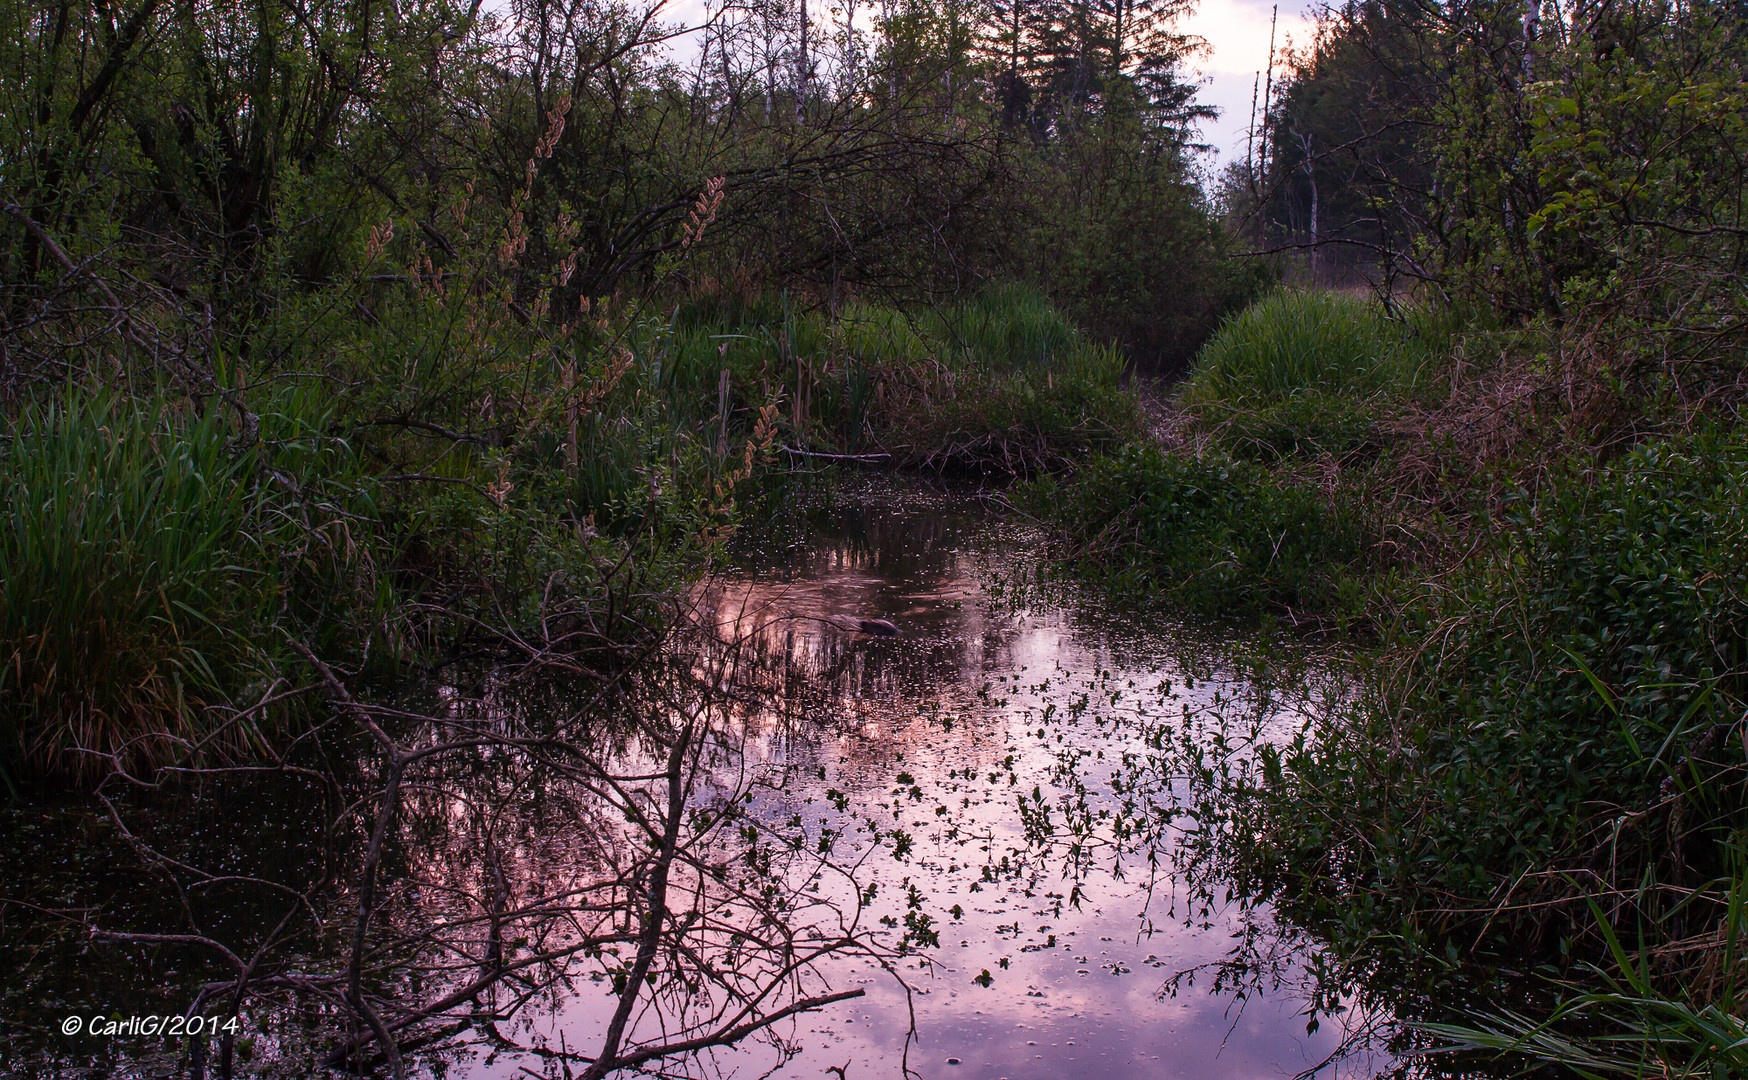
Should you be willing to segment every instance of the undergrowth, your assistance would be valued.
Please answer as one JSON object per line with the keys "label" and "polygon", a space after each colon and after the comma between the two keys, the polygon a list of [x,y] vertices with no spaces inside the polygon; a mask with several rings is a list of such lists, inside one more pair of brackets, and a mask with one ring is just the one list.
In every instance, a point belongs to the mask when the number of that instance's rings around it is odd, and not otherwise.
{"label": "undergrowth", "polygon": [[1416,986],[1415,1000],[1436,1000],[1438,986],[1504,968],[1548,979],[1560,1001],[1546,1018],[1499,1012],[1422,1026],[1457,1048],[1502,1050],[1595,1076],[1730,1075],[1748,972],[1740,946],[1741,857],[1748,838],[1748,587],[1748,443],[1710,396],[1688,402],[1681,370],[1659,374],[1630,351],[1610,363],[1603,334],[1533,325],[1506,332],[1427,307],[1396,314],[1358,298],[1283,293],[1234,318],[1208,346],[1176,401],[1160,447],[1090,461],[1072,482],[1040,481],[1027,506],[1056,523],[1073,566],[1132,600],[1224,611],[1322,611],[1360,622],[1378,636],[1356,654],[1352,686],[1287,743],[1246,742],[1248,758],[1179,747],[1161,757],[1162,776],[1192,776],[1200,828],[1183,850],[1188,866],[1263,900],[1328,942],[1337,981]]}
{"label": "undergrowth", "polygon": [[1122,598],[1137,603],[1167,602],[1207,613],[1246,615],[1276,612],[1292,617],[1302,614],[1342,614],[1356,610],[1379,538],[1377,529],[1352,501],[1304,482],[1283,482],[1258,465],[1213,453],[1199,457],[1171,454],[1149,445],[1092,461],[1067,484],[1045,476],[1020,493],[1020,505],[1057,523],[1068,543],[1066,561]]}
{"label": "undergrowth", "polygon": [[[463,658],[488,659],[504,671],[586,676],[626,663],[660,637],[682,592],[753,505],[783,490],[783,463],[809,468],[848,455],[864,463],[1014,473],[1047,468],[1131,435],[1137,411],[1116,352],[1088,343],[1032,292],[995,289],[948,311],[912,314],[859,302],[830,317],[774,297],[695,296],[668,314],[603,301],[584,318],[551,326],[518,317],[507,297],[487,301],[432,271],[393,285],[363,273],[355,291],[374,318],[331,323],[331,296],[292,297],[238,368],[267,371],[319,340],[328,354],[323,368],[197,396],[168,385],[130,395],[71,382],[52,394],[27,394],[5,424],[7,530],[0,542],[0,706],[5,712],[5,777],[90,780],[110,770],[271,758],[310,716],[301,648],[387,689]],[[364,253],[365,272],[392,243],[392,230],[375,230]]]}
{"label": "undergrowth", "polygon": [[1566,954],[1589,930],[1586,903],[1601,898],[1619,926],[1684,938],[1713,928],[1720,913],[1690,894],[1691,885],[1727,874],[1727,854],[1744,839],[1743,701],[1748,700],[1748,603],[1738,570],[1748,556],[1747,447],[1738,437],[1710,433],[1641,448],[1613,464],[1569,477],[1538,499],[1524,493],[1503,520],[1491,550],[1415,600],[1395,634],[1378,701],[1269,758],[1275,781],[1266,787],[1268,834],[1255,851],[1274,876],[1327,912],[1353,913],[1388,905],[1420,935],[1470,933],[1496,951],[1534,942],[1547,956]]}
{"label": "undergrowth", "polygon": [[0,459],[0,495],[7,509],[0,539],[0,693],[9,758],[38,758],[76,773],[95,771],[98,762],[75,757],[81,747],[108,753],[150,753],[158,741],[218,739],[239,750],[260,739],[264,717],[228,726],[202,724],[204,706],[240,694],[245,683],[266,677],[272,663],[258,642],[280,586],[273,560],[262,558],[258,536],[263,507],[253,483],[253,455],[230,454],[218,417],[178,417],[162,399],[119,409],[113,398],[71,398],[29,409],[10,425]]}
{"label": "undergrowth", "polygon": [[702,294],[679,306],[667,359],[672,391],[703,403],[721,398],[731,416],[742,414],[779,386],[785,393],[784,418],[791,452],[854,455],[903,467],[1023,475],[1069,464],[1092,452],[1115,449],[1139,431],[1135,396],[1121,385],[1126,361],[1118,351],[1086,340],[1033,291],[1015,286],[989,289],[953,308],[910,312],[858,301],[831,312],[799,309],[790,297]]}

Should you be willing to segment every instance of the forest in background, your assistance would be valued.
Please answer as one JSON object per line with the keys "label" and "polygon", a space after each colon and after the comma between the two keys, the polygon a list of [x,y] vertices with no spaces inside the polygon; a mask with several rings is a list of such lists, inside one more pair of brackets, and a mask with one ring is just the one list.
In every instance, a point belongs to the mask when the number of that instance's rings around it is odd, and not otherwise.
{"label": "forest in background", "polygon": [[[3,773],[11,793],[287,755],[341,681],[363,692],[477,658],[547,678],[596,678],[647,657],[679,591],[799,464],[834,460],[1032,478],[1013,498],[1059,531],[1065,567],[1133,600],[1358,641],[1358,693],[1286,745],[1228,761],[1187,746],[1160,773],[1194,777],[1201,871],[1244,888],[1328,940],[1344,987],[1421,987],[1405,1017],[1460,1046],[1520,1051],[1589,1075],[1728,1075],[1742,1070],[1748,598],[1742,402],[1748,117],[1742,13],[1727,3],[1354,3],[1325,11],[1317,38],[1266,79],[1250,157],[1201,184],[1182,3],[729,4],[703,13],[686,63],[667,60],[676,15],[618,4],[140,3],[8,5],[0,41],[0,365],[8,526],[0,541]],[[1437,994],[1508,969],[1550,980],[1557,996],[1535,1017],[1504,1011],[1452,1027]],[[1187,375],[1147,414],[1127,383],[1135,370]]]}

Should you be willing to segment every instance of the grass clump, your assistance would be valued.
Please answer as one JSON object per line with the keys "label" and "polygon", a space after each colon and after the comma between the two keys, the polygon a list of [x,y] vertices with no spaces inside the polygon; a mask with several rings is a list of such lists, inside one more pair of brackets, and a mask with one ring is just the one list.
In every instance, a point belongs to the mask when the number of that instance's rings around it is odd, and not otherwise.
{"label": "grass clump", "polygon": [[232,452],[219,417],[181,416],[162,400],[120,408],[112,398],[70,395],[56,404],[28,408],[8,424],[0,461],[0,499],[7,508],[0,544],[0,704],[9,770],[28,759],[74,774],[100,773],[104,757],[149,757],[176,745],[238,750],[259,742],[264,717],[227,725],[207,709],[270,671],[269,648],[258,635],[279,589],[276,567],[260,551],[261,497],[253,485],[255,457]]}
{"label": "grass clump", "polygon": [[1092,461],[1068,485],[1045,476],[1020,493],[1020,502],[1062,529],[1071,547],[1068,561],[1124,598],[1143,603],[1170,602],[1208,613],[1255,614],[1269,611],[1338,613],[1356,606],[1378,541],[1378,531],[1352,502],[1306,483],[1282,479],[1256,464],[1213,454],[1201,457],[1172,454],[1153,446],[1136,446]]}
{"label": "grass clump", "polygon": [[729,414],[742,417],[772,394],[782,399],[787,444],[796,451],[873,455],[901,466],[1021,475],[1069,464],[1085,454],[1115,448],[1138,431],[1139,415],[1134,395],[1122,386],[1126,362],[1116,350],[1085,340],[1036,292],[1018,287],[993,288],[949,309],[910,312],[857,300],[835,313],[800,309],[787,297],[705,294],[680,306],[669,355],[671,393],[695,401],[717,402],[726,370]]}
{"label": "grass clump", "polygon": [[1438,355],[1440,343],[1429,316],[1394,320],[1377,301],[1332,291],[1280,291],[1246,308],[1220,329],[1201,351],[1183,396],[1185,405],[1207,407],[1259,406],[1308,392],[1364,398],[1380,394],[1403,394],[1413,390],[1426,364]]}
{"label": "grass clump", "polygon": [[[1438,1052],[1481,1051],[1555,1064],[1589,1080],[1615,1077],[1632,1080],[1653,1076],[1677,1080],[1707,1080],[1748,1075],[1748,1016],[1744,1016],[1740,976],[1721,987],[1667,986],[1655,978],[1645,959],[1632,957],[1600,916],[1598,920],[1610,950],[1608,964],[1587,965],[1597,987],[1569,992],[1549,1016],[1539,1020],[1514,1012],[1495,1012],[1470,1023],[1417,1024],[1421,1031],[1444,1040]],[[1738,873],[1728,888],[1728,909],[1720,950],[1724,970],[1735,969],[1740,962],[1744,909],[1748,878]]]}
{"label": "grass clump", "polygon": [[1266,461],[1330,458],[1339,461],[1374,457],[1388,445],[1391,417],[1430,391],[1432,373],[1443,370],[1462,320],[1449,312],[1419,305],[1391,312],[1374,299],[1330,292],[1282,290],[1258,302],[1231,319],[1205,346],[1178,398],[1183,411],[1231,454]]}

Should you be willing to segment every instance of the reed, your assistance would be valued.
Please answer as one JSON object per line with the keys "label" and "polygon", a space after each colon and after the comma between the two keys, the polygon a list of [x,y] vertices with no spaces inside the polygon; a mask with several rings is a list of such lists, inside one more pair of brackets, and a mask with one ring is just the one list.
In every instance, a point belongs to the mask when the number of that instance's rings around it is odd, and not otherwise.
{"label": "reed", "polygon": [[252,454],[231,452],[218,416],[192,417],[159,400],[123,407],[109,396],[70,393],[56,402],[27,408],[7,425],[0,490],[6,517],[0,540],[0,696],[9,769],[22,765],[83,777],[107,770],[110,762],[157,761],[198,752],[231,752],[260,742],[258,719],[229,724],[209,709],[269,669],[253,632],[277,587],[273,562],[263,557],[252,531],[259,505]]}
{"label": "reed", "polygon": [[1748,1075],[1748,1017],[1743,1014],[1748,989],[1748,959],[1740,950],[1748,906],[1748,881],[1738,848],[1736,874],[1701,888],[1700,895],[1726,897],[1721,928],[1705,945],[1718,961],[1711,978],[1672,989],[1653,975],[1655,948],[1629,953],[1599,906],[1592,904],[1592,915],[1608,945],[1607,963],[1585,965],[1590,987],[1567,988],[1556,1007],[1539,1020],[1511,1010],[1482,1013],[1463,1023],[1421,1023],[1416,1028],[1441,1041],[1425,1053],[1429,1055],[1476,1054],[1524,1063],[1558,1065],[1588,1080],[1637,1080],[1648,1075],[1676,1080],[1714,1080],[1719,1077]]}
{"label": "reed", "polygon": [[1213,454],[1197,458],[1134,445],[1117,454],[1095,458],[1067,484],[1043,476],[1019,493],[1018,499],[1029,511],[1053,523],[1069,544],[1064,560],[1123,599],[1140,604],[1170,603],[1206,613],[1253,615],[1273,612],[1297,618],[1307,613],[1340,617],[1357,607],[1363,577],[1377,569],[1378,524],[1355,502],[1305,483],[1277,477],[1258,465]]}
{"label": "reed", "polygon": [[744,429],[768,393],[785,399],[786,437],[796,449],[852,454],[871,453],[898,465],[1024,474],[1068,464],[1091,452],[1114,449],[1140,428],[1136,401],[1122,385],[1127,362],[1119,352],[1082,337],[1038,292],[1019,287],[994,287],[950,308],[911,311],[857,300],[834,313],[803,309],[789,296],[697,295],[679,306],[673,327],[664,392],[677,410],[713,406],[722,371],[728,372],[730,406]]}
{"label": "reed", "polygon": [[1263,406],[1306,393],[1360,397],[1411,393],[1428,368],[1448,351],[1450,330],[1431,312],[1410,311],[1393,319],[1377,301],[1330,292],[1282,290],[1247,308],[1222,327],[1201,351],[1182,400],[1191,407],[1226,409]]}

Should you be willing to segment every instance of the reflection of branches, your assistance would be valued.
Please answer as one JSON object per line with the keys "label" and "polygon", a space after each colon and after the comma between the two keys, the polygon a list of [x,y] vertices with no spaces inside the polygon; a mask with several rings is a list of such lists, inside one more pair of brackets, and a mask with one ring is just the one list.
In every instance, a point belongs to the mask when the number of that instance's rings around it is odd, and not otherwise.
{"label": "reflection of branches", "polygon": [[[766,704],[738,643],[696,642],[659,649],[619,676],[598,683],[587,704],[558,722],[512,684],[471,699],[445,688],[435,708],[367,701],[308,649],[294,644],[335,706],[322,732],[353,750],[307,773],[341,796],[327,820],[329,841],[301,884],[277,875],[215,874],[131,824],[122,804],[105,796],[121,838],[170,885],[184,926],[104,926],[89,933],[94,942],[191,951],[223,963],[226,975],[201,989],[189,1015],[221,1000],[228,1016],[247,1011],[262,1032],[314,1005],[331,1037],[322,1057],[329,1068],[409,1074],[410,1056],[458,1054],[471,1040],[594,1078],[762,1038],[782,1058],[793,1052],[777,1026],[865,991],[833,986],[827,965],[836,956],[858,956],[894,970],[862,923],[863,892],[855,874],[791,824],[767,820],[754,806],[759,789],[781,792],[784,778],[749,768],[744,752],[748,718]],[[593,1053],[531,1035],[540,1010],[579,1009],[602,1027]],[[208,892],[244,888],[264,908],[253,935],[221,931]],[[175,779],[262,784],[265,771],[183,768]],[[613,986],[604,1015],[573,993],[592,982]],[[233,1070],[232,1035],[220,1044],[219,1076]],[[117,772],[136,791],[160,782]]]}

